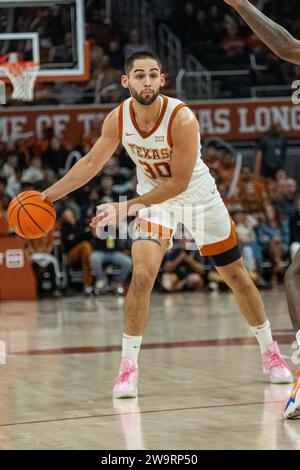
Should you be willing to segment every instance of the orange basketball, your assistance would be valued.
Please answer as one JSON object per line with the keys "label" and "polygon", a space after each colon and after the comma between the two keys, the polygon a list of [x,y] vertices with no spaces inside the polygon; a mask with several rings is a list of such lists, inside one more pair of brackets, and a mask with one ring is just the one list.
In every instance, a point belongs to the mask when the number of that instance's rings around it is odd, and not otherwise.
{"label": "orange basketball", "polygon": [[8,208],[8,221],[18,235],[27,239],[34,239],[39,238],[47,234],[54,226],[56,214],[55,209],[51,202],[43,197],[42,194],[36,191],[24,191],[16,196],[11,202]]}

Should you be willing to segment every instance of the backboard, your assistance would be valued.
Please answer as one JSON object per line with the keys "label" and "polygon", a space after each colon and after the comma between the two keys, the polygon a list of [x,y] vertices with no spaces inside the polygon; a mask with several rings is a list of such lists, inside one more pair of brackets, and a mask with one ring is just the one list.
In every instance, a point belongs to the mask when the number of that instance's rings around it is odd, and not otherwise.
{"label": "backboard", "polygon": [[[0,59],[9,54],[17,52],[22,60],[40,62],[40,67],[37,77],[37,81],[86,81],[89,77],[89,47],[85,39],[84,0],[17,0],[0,0]],[[4,73],[0,69],[0,80],[6,80]]]}

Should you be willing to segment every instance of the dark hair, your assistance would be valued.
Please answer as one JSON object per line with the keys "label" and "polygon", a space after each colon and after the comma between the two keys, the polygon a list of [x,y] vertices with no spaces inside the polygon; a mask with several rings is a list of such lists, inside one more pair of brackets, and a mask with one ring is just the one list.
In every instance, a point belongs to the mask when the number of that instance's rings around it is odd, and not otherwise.
{"label": "dark hair", "polygon": [[274,211],[275,215],[275,221],[278,227],[281,228],[282,228],[282,217],[280,212],[278,206],[269,201],[266,201],[263,207],[263,211],[266,219],[266,224],[268,225],[270,221],[267,215],[267,207],[272,207]]}
{"label": "dark hair", "polygon": [[129,56],[125,62],[125,67],[124,65],[125,73],[128,76],[132,69],[135,60],[146,59],[150,58],[151,59],[155,60],[158,64],[160,70],[162,69],[162,65],[161,61],[157,55],[151,52],[147,51],[138,51],[140,52],[136,52]]}

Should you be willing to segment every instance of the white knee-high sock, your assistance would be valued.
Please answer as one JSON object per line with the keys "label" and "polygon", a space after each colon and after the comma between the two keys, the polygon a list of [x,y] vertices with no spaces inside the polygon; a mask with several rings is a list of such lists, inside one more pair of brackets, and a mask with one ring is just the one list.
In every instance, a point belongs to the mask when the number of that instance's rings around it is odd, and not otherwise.
{"label": "white knee-high sock", "polygon": [[142,336],[131,336],[124,333],[123,332],[122,349],[122,357],[126,357],[131,360],[136,364],[137,364],[138,357],[142,341]]}
{"label": "white knee-high sock", "polygon": [[252,332],[254,333],[260,346],[261,352],[262,354],[265,353],[269,345],[273,343],[273,341],[271,329],[269,320],[268,320],[262,325],[256,326],[254,327],[250,327]]}

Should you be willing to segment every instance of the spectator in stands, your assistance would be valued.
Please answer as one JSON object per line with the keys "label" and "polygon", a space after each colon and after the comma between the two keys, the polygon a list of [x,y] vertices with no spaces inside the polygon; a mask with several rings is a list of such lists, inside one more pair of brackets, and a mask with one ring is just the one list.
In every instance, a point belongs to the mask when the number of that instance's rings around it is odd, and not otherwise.
{"label": "spectator in stands", "polygon": [[267,196],[268,200],[273,204],[277,205],[278,201],[282,198],[285,191],[285,180],[283,179],[279,179],[277,183],[276,180],[269,179],[268,178],[266,182]]}
{"label": "spectator in stands", "polygon": [[172,0],[150,0],[151,7],[153,11],[155,16],[163,21],[166,21],[170,19],[176,7],[176,3]]}
{"label": "spectator in stands", "polygon": [[97,0],[97,4],[93,10],[91,20],[90,22],[86,24],[86,36],[88,39],[92,38],[100,46],[106,49],[107,48],[112,37],[116,36],[116,31],[120,31],[120,28],[116,24],[111,24],[107,21],[105,9],[99,7],[99,3]]}
{"label": "spectator in stands", "polygon": [[255,229],[257,225],[257,221],[255,217],[246,213],[244,208],[240,203],[229,207],[233,220],[235,224],[235,228],[239,244],[245,264],[245,265],[255,283],[263,281],[259,275],[261,260],[262,262],[261,248],[257,241]]}
{"label": "spectator in stands", "polygon": [[0,140],[0,171],[1,173],[1,168],[4,160],[4,156],[6,153],[7,152],[6,147],[6,143],[4,141]]}
{"label": "spectator in stands", "polygon": [[15,176],[15,169],[18,165],[18,155],[14,152],[9,152],[6,157],[6,161],[3,166],[2,169],[2,176],[8,180],[9,177],[14,176]]}
{"label": "spectator in stands", "polygon": [[189,34],[189,28],[194,30],[196,22],[196,9],[194,3],[189,0],[180,5],[177,2],[177,7],[174,11],[172,16],[170,20],[170,25],[174,32],[176,31],[177,35],[179,35],[186,45],[187,41],[187,37]]}
{"label": "spectator in stands", "polygon": [[115,184],[113,187],[114,191],[119,195],[117,196],[124,196],[128,198],[126,199],[130,199],[136,196],[136,192],[137,180],[136,174],[134,173],[129,180],[125,182],[122,184]]}
{"label": "spectator in stands", "polygon": [[90,256],[92,252],[91,235],[89,227],[84,227],[77,223],[73,210],[65,209],[62,214],[61,234],[63,246],[67,256],[68,263],[72,266],[79,266],[83,272],[84,293],[90,296],[93,292],[93,279],[90,267]]}
{"label": "spectator in stands", "polygon": [[212,35],[211,29],[209,24],[209,20],[207,11],[203,9],[198,9],[195,15],[193,15],[193,19],[186,30],[183,34],[184,41],[187,46],[190,44],[190,47],[194,48],[198,47],[202,52],[205,48],[210,46]]}
{"label": "spectator in stands", "polygon": [[109,86],[120,82],[121,72],[111,67],[110,60],[109,56],[105,54],[100,58],[98,66],[94,74],[95,80],[94,78],[95,83],[94,87],[95,91],[95,96],[101,93],[105,88]]}
{"label": "spectator in stands", "polygon": [[100,47],[93,38],[89,38],[90,50],[90,61],[91,71],[91,75],[93,75],[99,64],[99,62],[101,58],[104,54],[104,49],[101,45]]}
{"label": "spectator in stands", "polygon": [[148,44],[143,42],[142,39],[140,31],[134,28],[131,32],[130,37],[130,41],[124,45],[124,54],[125,60],[131,55],[136,52],[143,51],[147,51],[151,52],[151,46]]}
{"label": "spectator in stands", "polygon": [[88,205],[86,206],[81,206],[82,214],[82,220],[86,220],[85,221],[87,225],[93,217],[96,213],[97,207],[100,203],[100,197],[99,192],[96,188],[92,188],[90,192],[89,193],[89,198]]}
{"label": "spectator in stands", "polygon": [[100,189],[98,204],[100,200],[101,199],[105,197],[109,197],[111,201],[118,201],[118,194],[114,191],[113,187],[114,185],[114,181],[112,176],[105,174],[104,173],[100,181],[100,186],[99,191]]}
{"label": "spectator in stands", "polygon": [[17,166],[15,169],[15,173],[8,178],[6,192],[11,198],[13,198],[18,194],[21,192],[22,182],[22,177],[23,171],[21,167]]}
{"label": "spectator in stands", "polygon": [[263,137],[259,142],[256,154],[256,167],[255,171],[256,175],[260,175],[267,178],[274,178],[276,173],[280,169],[285,169],[286,165],[286,142],[284,138],[280,135],[281,130],[279,125],[273,125],[270,130],[268,134]]}
{"label": "spectator in stands", "polygon": [[255,176],[253,172],[251,167],[247,165],[243,165],[241,169],[241,171],[238,184],[238,193],[240,197],[243,194],[245,189],[245,185],[248,183],[252,183],[255,189],[256,196],[260,199],[266,199],[267,196],[265,183],[264,182],[260,177]]}
{"label": "spectator in stands", "polygon": [[272,266],[271,269],[271,282],[273,286],[277,284],[279,275],[283,276],[285,270],[284,259],[289,253],[290,232],[289,225],[287,218],[282,220],[276,207],[271,204],[266,204],[264,208],[264,221],[258,225],[257,231],[258,241],[263,251],[264,256],[271,261]]}
{"label": "spectator in stands", "polygon": [[112,39],[109,44],[108,53],[110,60],[110,66],[115,69],[121,71],[123,71],[124,65],[124,54],[123,49],[120,43],[117,39]]}
{"label": "spectator in stands", "polygon": [[6,196],[12,197],[7,193],[7,182],[6,178],[2,177],[0,177],[0,202],[1,202],[3,197]]}
{"label": "spectator in stands", "polygon": [[43,173],[44,176],[43,181],[47,186],[49,183],[52,184],[57,180],[57,177],[54,172],[50,167],[46,166],[45,165],[42,169]]}
{"label": "spectator in stands", "polygon": [[227,34],[221,43],[221,47],[225,52],[228,58],[233,64],[241,66],[246,63],[247,59],[247,55],[245,53],[245,40],[239,33],[238,27],[237,27],[236,23],[232,22],[227,22],[226,28]]}
{"label": "spectator in stands", "polygon": [[[236,196],[231,196],[233,197],[228,198],[228,192],[229,188],[228,187],[225,183],[221,182],[223,183],[218,183],[218,190],[224,202],[227,207],[232,204],[234,204],[238,202],[238,200]],[[212,170],[211,172],[214,177]]]}
{"label": "spectator in stands", "polygon": [[243,190],[240,194],[241,203],[242,203],[246,211],[250,214],[256,213],[261,211],[263,208],[263,200],[257,196],[255,188],[253,182],[244,183]]}
{"label": "spectator in stands", "polygon": [[287,218],[291,218],[297,209],[300,195],[297,191],[297,185],[296,181],[292,178],[288,178],[285,180],[284,191],[284,195],[279,199],[278,204],[278,208],[281,214],[282,215]]}
{"label": "spectator in stands", "polygon": [[53,254],[53,233],[51,230],[47,235],[38,239],[30,240],[26,240],[25,247],[26,252],[29,257],[37,280],[38,294],[42,296],[46,293],[43,287],[44,273],[47,272],[49,276],[50,286],[49,293],[50,291],[53,297],[60,297],[61,293],[58,289],[58,283],[60,278],[61,270],[59,266],[57,258]]}
{"label": "spectator in stands", "polygon": [[68,152],[58,137],[53,136],[50,141],[49,146],[42,154],[42,160],[44,165],[50,167],[54,171],[57,176],[63,176],[65,172],[65,164],[68,156]]}
{"label": "spectator in stands", "polygon": [[162,269],[163,273],[161,277],[161,284],[165,290],[171,292],[180,291],[185,289],[194,291],[203,289],[204,285],[205,272],[205,268],[202,257],[197,249],[189,251],[188,246],[191,242],[191,238],[183,234],[182,237],[178,242],[164,257]]}
{"label": "spectator in stands", "polygon": [[96,278],[95,289],[96,287],[96,292],[104,292],[110,289],[108,277],[105,271],[105,264],[111,264],[118,269],[117,273],[113,274],[111,287],[113,292],[121,294],[125,293],[125,282],[127,281],[132,268],[132,262],[131,257],[122,252],[122,242],[118,237],[118,235],[115,237],[106,234],[105,239],[94,237],[93,242],[93,246],[94,250],[90,257],[90,266]]}
{"label": "spectator in stands", "polygon": [[72,33],[66,33],[64,39],[64,44],[59,45],[55,48],[53,53],[54,57],[54,61],[61,62],[69,63],[74,61],[74,49],[73,38]]}
{"label": "spectator in stands", "polygon": [[210,19],[208,23],[211,30],[211,34],[212,40],[219,42],[221,41],[222,36],[224,32],[224,27],[222,19],[222,13],[220,9],[220,6],[216,4],[212,4],[210,7]]}
{"label": "spectator in stands", "polygon": [[25,170],[24,171],[22,175],[22,182],[29,182],[36,183],[44,180],[44,174],[42,168],[42,161],[40,157],[34,156],[30,159],[30,163],[29,167]]}
{"label": "spectator in stands", "polygon": [[103,121],[98,118],[96,118],[90,122],[90,129],[86,132],[84,134],[82,138],[82,145],[84,149],[84,153],[88,153],[88,152],[92,147],[95,143],[99,137],[99,132],[101,132]]}
{"label": "spectator in stands", "polygon": [[276,171],[275,177],[275,181],[278,183],[282,182],[283,180],[285,184],[287,179],[287,174],[285,170],[284,169],[280,169]]}
{"label": "spectator in stands", "polygon": [[75,201],[73,196],[67,195],[56,202],[57,213],[62,215],[63,212],[67,209],[71,210],[75,216],[77,222],[78,221],[79,222],[81,218],[81,209],[79,204]]}
{"label": "spectator in stands", "polygon": [[114,184],[121,184],[127,181],[130,176],[131,176],[131,172],[129,168],[120,166],[119,158],[118,157],[114,155],[108,161],[103,168],[102,173],[103,174],[111,176],[113,179]]}
{"label": "spectator in stands", "polygon": [[[98,11],[98,9],[104,9],[105,11],[106,4],[106,0],[85,0],[86,18],[87,21],[92,21],[94,17],[95,11]],[[100,15],[100,12],[97,14]],[[101,17],[102,19],[102,14]]]}
{"label": "spectator in stands", "polygon": [[85,87],[81,87],[79,84],[67,82],[61,82],[57,81],[59,82],[55,82],[52,92],[56,99],[57,103],[72,104],[80,103],[83,97]]}
{"label": "spectator in stands", "polygon": [[221,157],[223,158],[219,158],[219,163],[217,169],[218,174],[219,178],[222,183],[226,184],[227,187],[230,187],[234,173],[235,167],[235,162],[231,153],[227,152]]}
{"label": "spectator in stands", "polygon": [[269,51],[268,51],[266,55],[263,67],[257,68],[252,68],[252,81],[253,85],[260,86],[266,86],[283,85],[287,83],[292,81],[293,77],[293,65],[284,62],[276,55]]}

